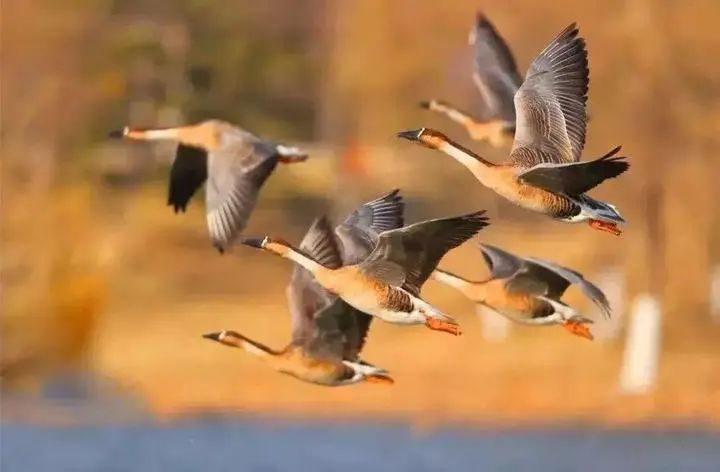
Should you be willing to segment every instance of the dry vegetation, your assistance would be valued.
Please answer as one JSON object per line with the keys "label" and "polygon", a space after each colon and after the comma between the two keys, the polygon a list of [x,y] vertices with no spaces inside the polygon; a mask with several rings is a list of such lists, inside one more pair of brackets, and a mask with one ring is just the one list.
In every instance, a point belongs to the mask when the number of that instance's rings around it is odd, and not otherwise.
{"label": "dry vegetation", "polygon": [[[49,371],[82,368],[111,379],[163,416],[210,409],[297,415],[412,417],[419,421],[588,421],[621,423],[659,420],[720,422],[720,328],[708,314],[708,273],[720,256],[720,220],[716,206],[720,116],[720,66],[706,58],[720,47],[720,36],[712,24],[720,9],[714,1],[484,2],[484,8],[510,42],[523,69],[545,41],[569,21],[577,19],[590,47],[591,79],[588,157],[622,143],[634,166],[621,180],[605,184],[597,194],[615,201],[631,223],[621,238],[545,221],[504,204],[476,185],[466,172],[437,155],[395,142],[393,132],[422,124],[436,126],[464,140],[462,131],[416,108],[416,101],[433,96],[471,105],[476,98],[467,72],[471,60],[464,38],[477,4],[457,1],[421,5],[410,1],[313,2],[316,14],[279,15],[291,2],[277,1],[225,16],[221,0],[185,1],[171,12],[166,1],[3,2],[2,175],[2,360],[7,388],[35,392]],[[164,207],[163,165],[141,148],[106,146],[103,133],[129,120],[166,123],[211,115],[230,118],[263,134],[317,141],[314,161],[278,172],[267,188],[248,232],[281,234],[295,241],[319,211],[340,214],[364,199],[398,186],[408,197],[409,220],[488,207],[495,223],[481,238],[521,253],[553,258],[593,275],[620,265],[627,280],[627,300],[648,289],[661,295],[665,306],[659,387],[652,395],[630,398],[618,395],[617,380],[623,345],[622,336],[587,344],[560,331],[514,328],[506,343],[485,342],[470,305],[450,291],[429,282],[425,296],[462,320],[466,334],[460,338],[375,323],[365,357],[391,370],[398,381],[392,389],[369,385],[343,389],[320,389],[271,372],[246,355],[202,341],[200,333],[231,327],[274,346],[286,343],[289,331],[283,290],[291,267],[284,261],[242,249],[221,258],[208,245],[199,202],[180,218]],[[442,266],[479,277],[485,272],[476,250],[470,244],[449,255]],[[161,147],[157,154],[167,157],[173,150]],[[494,159],[503,154],[480,148]]]}

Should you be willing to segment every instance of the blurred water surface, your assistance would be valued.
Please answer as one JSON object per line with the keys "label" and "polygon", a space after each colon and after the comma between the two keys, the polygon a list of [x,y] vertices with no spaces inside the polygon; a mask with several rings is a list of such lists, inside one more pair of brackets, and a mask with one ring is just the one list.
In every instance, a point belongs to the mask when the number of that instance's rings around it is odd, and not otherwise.
{"label": "blurred water surface", "polygon": [[2,470],[6,472],[51,470],[58,471],[193,471],[202,470],[275,471],[354,471],[383,470],[416,472],[449,470],[570,471],[720,471],[720,434],[700,431],[637,431],[567,429],[511,431],[444,429],[418,435],[403,425],[376,425],[237,421],[228,421],[196,421],[179,423],[72,427],[62,428],[4,424],[2,428]]}

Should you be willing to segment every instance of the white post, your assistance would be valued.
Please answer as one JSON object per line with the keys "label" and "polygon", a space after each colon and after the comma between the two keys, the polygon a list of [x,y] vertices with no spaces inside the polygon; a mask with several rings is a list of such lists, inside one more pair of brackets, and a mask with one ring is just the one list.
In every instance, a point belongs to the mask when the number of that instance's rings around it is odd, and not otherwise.
{"label": "white post", "polygon": [[479,304],[476,307],[476,314],[481,321],[482,325],[482,335],[484,340],[492,342],[501,342],[506,340],[508,336],[510,327],[510,320],[491,309]]}
{"label": "white post", "polygon": [[655,385],[657,375],[659,359],[661,338],[661,304],[657,298],[649,294],[641,294],[635,299],[629,319],[629,323],[624,355],[620,376],[620,388],[623,393],[630,394],[643,394],[652,391]]}
{"label": "white post", "polygon": [[710,276],[710,313],[713,321],[720,324],[720,265],[716,265],[713,269]]}

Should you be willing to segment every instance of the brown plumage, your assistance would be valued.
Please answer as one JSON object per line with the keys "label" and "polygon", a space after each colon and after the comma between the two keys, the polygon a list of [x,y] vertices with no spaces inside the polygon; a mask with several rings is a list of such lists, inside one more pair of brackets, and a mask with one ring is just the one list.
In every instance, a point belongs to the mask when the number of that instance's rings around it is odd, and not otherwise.
{"label": "brown plumage", "polygon": [[474,282],[445,271],[437,270],[433,273],[433,278],[457,289],[474,302],[488,307],[517,322],[530,325],[561,324],[574,334],[592,338],[585,324],[592,321],[579,315],[575,310],[561,302],[560,298],[571,284],[576,284],[601,310],[605,316],[610,317],[610,307],[604,294],[594,285],[587,281],[578,273],[566,268],[544,260],[517,257],[499,248],[483,244],[480,247],[484,258],[491,272],[490,279]]}
{"label": "brown plumage", "polygon": [[171,140],[179,143],[171,169],[167,204],[176,212],[184,212],[190,199],[202,185],[206,183],[206,204],[207,224],[213,245],[221,252],[227,250],[245,227],[254,208],[261,188],[278,163],[303,162],[308,156],[300,150],[263,140],[248,132],[229,123],[217,120],[208,120],[195,125],[166,128],[146,128],[126,127],[122,130],[111,132],[109,136],[137,140]]}
{"label": "brown plumage", "polygon": [[513,97],[520,86],[522,81],[514,58],[508,46],[495,27],[482,13],[478,13],[475,24],[470,32],[468,40],[474,51],[474,67],[472,78],[483,100],[483,106],[479,117],[475,117],[442,100],[433,100],[421,102],[421,107],[440,113],[466,128],[471,138],[478,141],[487,141],[495,147],[504,147],[511,144],[515,130],[515,109],[513,103]]}
{"label": "brown plumage", "polygon": [[448,332],[456,335],[460,333],[455,321],[426,302],[419,297],[420,288],[446,252],[460,245],[489,224],[482,211],[462,216],[425,221],[401,228],[380,233],[372,251],[362,262],[333,269],[322,264],[301,250],[295,249],[286,242],[268,237],[242,241],[249,246],[255,247],[292,260],[311,272],[322,287],[337,295],[358,310],[389,322],[404,324],[424,324],[429,328]]}
{"label": "brown plumage", "polygon": [[[292,340],[286,348],[280,351],[275,351],[234,331],[211,333],[204,337],[231,346],[241,348],[265,360],[275,370],[308,382],[330,386],[345,385],[363,381],[381,383],[393,383],[386,371],[366,363],[359,358],[371,321],[370,316],[355,309],[317,283],[310,272],[296,263],[287,292],[292,324]],[[326,217],[317,218],[301,242],[298,251],[324,267],[333,270],[341,269],[346,260],[367,256],[370,249],[365,245],[377,237],[377,231],[402,226],[404,204],[398,190],[360,206],[334,231]]]}
{"label": "brown plumage", "polygon": [[468,168],[481,183],[514,203],[527,209],[545,214],[555,219],[568,222],[588,221],[591,227],[620,235],[617,224],[625,222],[614,206],[591,198],[585,193],[607,179],[619,176],[630,167],[624,157],[616,155],[620,147],[594,161],[579,162],[585,139],[587,117],[586,106],[589,75],[585,43],[574,24],[563,30],[534,60],[514,97],[516,124],[514,142],[507,162],[499,165],[490,162],[434,130],[425,128],[398,133],[400,137],[446,153]]}

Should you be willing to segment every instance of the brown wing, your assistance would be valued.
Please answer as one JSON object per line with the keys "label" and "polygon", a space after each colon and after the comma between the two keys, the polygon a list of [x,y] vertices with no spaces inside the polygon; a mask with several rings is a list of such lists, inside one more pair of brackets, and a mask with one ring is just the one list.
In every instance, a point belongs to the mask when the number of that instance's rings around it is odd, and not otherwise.
{"label": "brown wing", "polygon": [[362,205],[346,218],[347,219],[334,230],[341,242],[344,265],[352,265],[360,263],[368,256],[376,244],[378,236],[382,232],[399,228],[403,226],[404,202],[397,189],[385,195]]}
{"label": "brown wing", "polygon": [[432,220],[417,223],[403,228],[382,233],[375,248],[368,258],[361,265],[362,270],[370,276],[394,286],[400,286],[417,296],[421,287],[446,253],[471,238],[480,230],[489,224],[484,211],[458,217]]}
{"label": "brown wing", "polygon": [[[308,339],[314,329],[313,319],[316,313],[330,305],[336,297],[320,286],[315,280],[312,274],[296,263],[293,269],[290,282],[286,290],[291,316],[293,342],[301,343]],[[340,253],[335,241],[332,228],[328,220],[323,216],[314,221],[300,244],[300,250],[323,265],[330,268],[338,268],[341,264]]]}
{"label": "brown wing", "polygon": [[499,248],[486,244],[480,244],[480,249],[488,267],[491,273],[491,277],[497,279],[503,279],[510,278],[519,271],[523,264],[523,259],[513,255]]}
{"label": "brown wing", "polygon": [[[603,292],[596,286],[583,278],[581,274],[565,267],[540,259],[528,258],[527,261],[529,266],[535,266],[535,271],[542,269],[549,271],[554,275],[553,277],[543,276],[548,280],[549,292],[549,297],[555,297],[555,293],[559,293],[558,297],[563,293],[569,284],[574,284],[578,285],[585,295],[593,301],[601,310],[606,317],[610,317],[611,313],[609,302]],[[558,276],[562,281],[558,281]]]}
{"label": "brown wing", "polygon": [[370,316],[355,309],[337,297],[336,300],[315,314],[312,331],[305,341],[304,346],[308,353],[315,357],[356,361],[363,346],[369,326]]}
{"label": "brown wing", "polygon": [[256,202],[260,189],[277,165],[279,157],[275,145],[262,141],[248,133],[237,130],[224,136],[224,143],[220,148],[210,152],[208,158],[208,178],[206,186],[206,209],[208,226],[213,244],[222,252],[229,246],[245,227]]}
{"label": "brown wing", "polygon": [[168,205],[173,207],[175,212],[185,212],[188,203],[191,198],[207,179],[207,152],[203,149],[195,147],[179,144],[176,152],[176,156],[171,167],[168,194]]}
{"label": "brown wing", "polygon": [[516,133],[510,160],[518,165],[529,167],[544,162],[573,162],[579,160],[585,142],[586,120],[586,105],[589,76],[587,53],[584,40],[578,36],[578,28],[573,24],[566,28],[547,46],[533,62],[522,85],[514,97],[516,116]]}
{"label": "brown wing", "polygon": [[469,42],[474,48],[475,64],[473,79],[481,94],[486,108],[483,118],[488,119],[500,119],[515,124],[515,110],[513,98],[522,81],[514,58],[507,44],[490,21],[483,14],[478,13],[474,28],[470,31]]}

